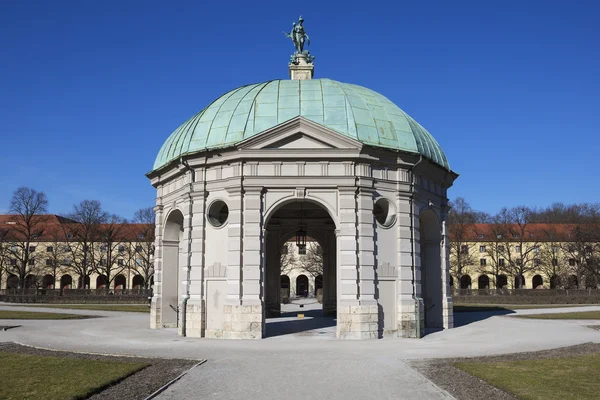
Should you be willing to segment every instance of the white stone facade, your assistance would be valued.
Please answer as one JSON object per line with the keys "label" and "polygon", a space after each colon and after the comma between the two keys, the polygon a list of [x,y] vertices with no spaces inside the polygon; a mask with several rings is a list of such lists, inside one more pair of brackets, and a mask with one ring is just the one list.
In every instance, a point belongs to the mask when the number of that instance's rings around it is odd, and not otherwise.
{"label": "white stone facade", "polygon": [[422,337],[426,329],[452,328],[453,324],[452,305],[449,291],[448,250],[446,237],[447,203],[446,190],[456,178],[455,174],[418,155],[368,146],[301,117],[297,117],[228,148],[186,156],[148,175],[157,191],[156,208],[155,292],[152,301],[151,328],[178,327],[180,334],[193,337],[257,339],[265,336],[265,317],[277,314],[280,306],[279,252],[283,243],[296,234],[298,210],[307,214],[303,221],[310,236],[318,240],[324,252],[324,311],[337,314],[337,338],[368,339],[386,336]]}

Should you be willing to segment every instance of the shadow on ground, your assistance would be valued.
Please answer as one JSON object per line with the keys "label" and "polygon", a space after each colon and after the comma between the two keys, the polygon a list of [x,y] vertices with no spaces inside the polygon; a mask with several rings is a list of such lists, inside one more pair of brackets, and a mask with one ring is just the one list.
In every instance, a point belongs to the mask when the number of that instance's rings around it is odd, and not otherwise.
{"label": "shadow on ground", "polygon": [[454,327],[459,327],[463,326],[487,319],[494,316],[501,316],[515,313],[515,311],[507,308],[499,307],[482,308],[470,307],[463,308],[455,307],[454,312]]}
{"label": "shadow on ground", "polygon": [[[336,327],[336,318],[323,316],[322,310],[307,310],[305,311],[298,311],[282,312],[280,317],[267,319],[266,330],[266,337],[271,337],[291,334],[295,334],[308,331],[317,331],[310,333],[316,335],[326,335],[331,333],[327,328]],[[299,313],[304,314],[304,318],[298,319],[297,317]]]}

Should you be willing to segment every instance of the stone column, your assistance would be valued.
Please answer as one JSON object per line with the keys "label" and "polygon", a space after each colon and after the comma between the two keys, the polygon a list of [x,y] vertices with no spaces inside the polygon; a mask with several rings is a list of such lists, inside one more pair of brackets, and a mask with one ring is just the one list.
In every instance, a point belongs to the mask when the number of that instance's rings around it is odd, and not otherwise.
{"label": "stone column", "polygon": [[[263,308],[261,296],[262,237],[262,188],[247,188],[245,196],[241,191],[230,193],[230,199],[235,208],[236,219],[232,219],[232,210],[230,206],[229,251],[229,261],[227,273],[228,287],[228,294],[227,303],[224,307],[224,320],[223,338],[234,339],[258,339],[262,338],[263,314]],[[230,270],[234,275],[230,280]]]}
{"label": "stone column", "polygon": [[442,228],[442,247],[441,251],[442,281],[443,311],[443,326],[446,330],[454,327],[453,322],[453,302],[450,291],[449,282],[449,270],[450,272],[449,255],[450,252],[449,243],[447,219],[447,213],[444,209],[443,215]]}
{"label": "stone column", "polygon": [[151,302],[151,310],[150,329],[157,329],[162,328],[161,320],[162,294],[162,256],[163,252],[162,245],[162,236],[164,228],[164,211],[162,205],[156,205],[154,209],[156,217],[155,220],[155,243],[154,266],[154,279],[153,296]]}
{"label": "stone column", "polygon": [[337,292],[336,288],[337,284],[337,275],[336,236],[334,230],[329,230],[324,232],[325,243],[323,243],[323,259],[324,263],[323,274],[323,314],[326,316],[335,316],[337,309]]}
{"label": "stone column", "polygon": [[[178,335],[183,336],[187,333],[187,304],[184,311],[184,299],[189,291],[189,285],[188,276],[191,271],[191,238],[192,202],[191,195],[189,192],[185,202],[180,204],[183,214],[183,232],[180,236],[179,245],[179,270],[178,277],[179,281],[178,290],[178,325]],[[183,318],[185,318],[185,333]]]}
{"label": "stone column", "polygon": [[[399,249],[398,258],[397,299],[397,305],[398,337],[418,338],[422,336],[423,320],[422,322],[423,308],[423,302],[415,296],[415,292],[417,283],[414,279],[413,272],[414,267],[416,270],[417,258],[416,252],[418,229],[418,208],[412,204],[412,198],[410,194],[406,193],[399,193],[397,197],[398,249]],[[415,270],[415,274],[420,273]]]}
{"label": "stone column", "polygon": [[205,228],[206,220],[205,216],[206,204],[206,193],[199,193],[194,193],[192,197],[192,219],[191,223],[192,227],[191,236],[192,241],[189,255],[190,259],[189,262],[191,266],[190,273],[190,297],[186,306],[186,336],[193,337],[204,337],[205,327],[205,315],[204,280],[204,264]]}
{"label": "stone column", "polygon": [[265,296],[265,318],[279,317],[281,312],[281,297],[280,282],[281,270],[280,259],[281,245],[279,235],[279,231],[275,229],[264,230],[266,236],[265,241],[266,250],[265,259],[265,282],[264,286]]}

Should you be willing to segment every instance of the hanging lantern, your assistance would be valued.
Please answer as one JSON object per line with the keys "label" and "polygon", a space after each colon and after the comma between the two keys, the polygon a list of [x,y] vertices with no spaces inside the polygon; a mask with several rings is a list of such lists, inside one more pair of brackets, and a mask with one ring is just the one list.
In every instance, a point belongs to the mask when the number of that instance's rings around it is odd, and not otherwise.
{"label": "hanging lantern", "polygon": [[298,248],[301,249],[305,249],[306,247],[306,232],[305,230],[301,228],[296,233],[296,243]]}

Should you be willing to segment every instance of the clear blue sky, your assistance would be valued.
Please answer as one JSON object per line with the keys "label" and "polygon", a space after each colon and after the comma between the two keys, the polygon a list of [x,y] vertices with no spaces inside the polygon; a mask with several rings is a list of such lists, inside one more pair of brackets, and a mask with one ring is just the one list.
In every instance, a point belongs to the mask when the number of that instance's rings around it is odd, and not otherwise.
{"label": "clear blue sky", "polygon": [[69,212],[73,204],[85,199],[99,199],[107,210],[130,218],[136,209],[154,204],[155,191],[143,174],[149,172],[161,144],[176,127],[224,92],[245,84],[287,77],[287,63],[293,48],[282,34],[302,13],[312,44],[309,48],[315,56],[316,76],[367,86],[387,96],[428,129],[442,146],[459,178],[448,197],[464,196],[475,208],[490,212],[519,204],[544,207],[555,201],[572,202],[600,202],[600,124],[600,2],[596,1],[340,1],[171,1],[11,0],[0,2],[0,213],[7,210],[12,191],[22,184],[48,193],[51,213]]}

